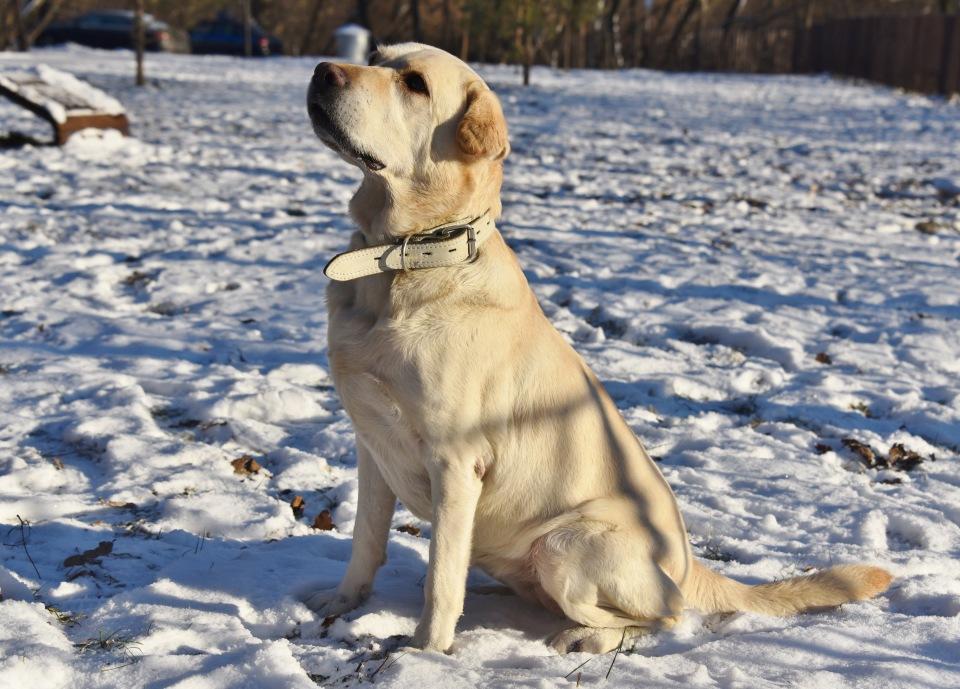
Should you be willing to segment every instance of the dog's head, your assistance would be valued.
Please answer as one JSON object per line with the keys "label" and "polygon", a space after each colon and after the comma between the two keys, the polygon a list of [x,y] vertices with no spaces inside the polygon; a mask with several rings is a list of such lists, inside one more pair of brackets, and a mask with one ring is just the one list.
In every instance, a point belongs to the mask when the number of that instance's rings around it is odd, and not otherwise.
{"label": "dog's head", "polygon": [[414,42],[379,48],[372,56],[369,67],[325,62],[318,64],[308,89],[307,108],[316,134],[333,151],[371,176],[386,183],[392,194],[414,194],[409,202],[428,201],[442,213],[440,200],[474,192],[480,186],[495,186],[498,194],[503,161],[509,150],[506,123],[498,99],[478,75],[463,62],[441,50]]}

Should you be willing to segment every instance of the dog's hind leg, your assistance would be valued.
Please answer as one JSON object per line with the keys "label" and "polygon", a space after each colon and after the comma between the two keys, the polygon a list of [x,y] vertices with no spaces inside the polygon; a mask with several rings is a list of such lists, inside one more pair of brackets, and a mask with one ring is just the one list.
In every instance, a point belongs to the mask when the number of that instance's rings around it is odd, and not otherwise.
{"label": "dog's hind leg", "polygon": [[683,598],[679,588],[654,560],[647,540],[635,530],[578,514],[563,522],[535,542],[530,554],[531,562],[542,587],[568,617],[579,625],[558,634],[550,643],[559,651],[605,652],[616,648],[622,638],[629,638],[675,624],[682,610]]}

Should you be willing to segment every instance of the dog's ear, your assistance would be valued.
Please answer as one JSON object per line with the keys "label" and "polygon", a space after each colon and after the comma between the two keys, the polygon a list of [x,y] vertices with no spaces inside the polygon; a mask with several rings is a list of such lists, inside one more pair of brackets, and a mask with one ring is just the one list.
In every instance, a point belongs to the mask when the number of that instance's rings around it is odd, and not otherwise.
{"label": "dog's ear", "polygon": [[467,94],[466,109],[458,125],[457,132],[457,143],[463,153],[472,157],[499,160],[505,158],[509,152],[509,146],[507,126],[499,101],[494,93],[482,83],[474,82],[468,89]]}

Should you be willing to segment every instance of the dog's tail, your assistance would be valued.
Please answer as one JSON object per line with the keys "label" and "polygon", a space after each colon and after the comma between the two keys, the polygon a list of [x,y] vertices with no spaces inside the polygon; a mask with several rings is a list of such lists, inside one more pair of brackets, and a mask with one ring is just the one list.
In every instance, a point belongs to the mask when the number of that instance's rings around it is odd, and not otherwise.
{"label": "dog's tail", "polygon": [[687,604],[704,612],[729,612],[748,611],[777,616],[786,616],[801,612],[832,608],[847,602],[872,598],[888,588],[893,579],[892,575],[882,568],[865,565],[845,565],[833,567],[813,574],[752,586],[740,583],[711,570],[695,560],[693,569],[682,590]]}

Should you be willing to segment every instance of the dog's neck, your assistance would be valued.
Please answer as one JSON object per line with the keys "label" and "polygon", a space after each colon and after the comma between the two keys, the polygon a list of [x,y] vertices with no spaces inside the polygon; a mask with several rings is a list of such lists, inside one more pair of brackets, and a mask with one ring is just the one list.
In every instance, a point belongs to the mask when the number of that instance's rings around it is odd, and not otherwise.
{"label": "dog's neck", "polygon": [[466,221],[488,213],[493,218],[498,217],[501,209],[499,194],[499,178],[495,185],[471,183],[456,189],[435,193],[425,192],[414,183],[404,180],[388,180],[372,174],[365,174],[364,179],[350,203],[350,210],[367,246],[396,242],[406,236],[423,232],[447,224]]}

